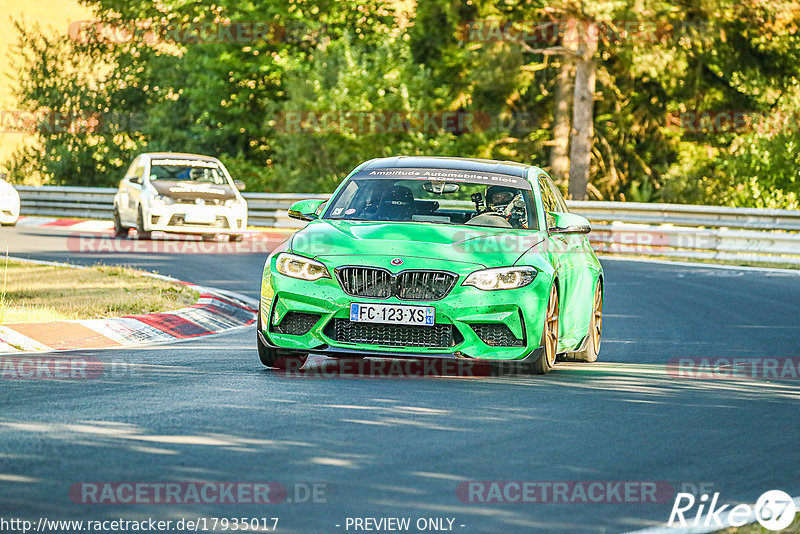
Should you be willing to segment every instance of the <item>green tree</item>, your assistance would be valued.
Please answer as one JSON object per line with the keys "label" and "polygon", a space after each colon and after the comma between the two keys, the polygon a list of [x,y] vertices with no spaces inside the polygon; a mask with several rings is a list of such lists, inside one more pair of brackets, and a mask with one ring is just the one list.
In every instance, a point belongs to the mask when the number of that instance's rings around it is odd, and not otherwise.
{"label": "green tree", "polygon": [[33,126],[38,142],[26,145],[15,151],[7,165],[10,179],[20,183],[25,182],[96,186],[110,184],[109,175],[119,179],[119,169],[128,163],[129,155],[145,145],[144,137],[138,132],[140,117],[136,112],[136,105],[130,105],[131,98],[141,100],[141,95],[130,92],[120,76],[104,76],[101,72],[115,69],[114,57],[99,54],[77,42],[64,37],[50,37],[37,26],[27,28],[17,24],[19,35],[17,66],[20,73],[14,93],[23,109],[38,119]]}

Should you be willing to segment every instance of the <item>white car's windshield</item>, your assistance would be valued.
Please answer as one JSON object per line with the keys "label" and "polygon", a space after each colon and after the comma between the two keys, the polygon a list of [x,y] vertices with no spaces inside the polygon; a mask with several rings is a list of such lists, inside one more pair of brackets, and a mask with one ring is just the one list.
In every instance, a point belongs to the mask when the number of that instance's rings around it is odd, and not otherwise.
{"label": "white car's windshield", "polygon": [[150,176],[151,181],[159,180],[166,181],[190,181],[220,185],[225,185],[229,183],[222,171],[217,164],[213,162],[194,160],[156,160],[151,161]]}
{"label": "white car's windshield", "polygon": [[436,169],[388,169],[360,173],[352,177],[337,195],[326,212],[326,218],[336,220],[397,221],[436,224],[452,224],[485,227],[536,229],[536,221],[529,182],[523,179],[510,176]]}

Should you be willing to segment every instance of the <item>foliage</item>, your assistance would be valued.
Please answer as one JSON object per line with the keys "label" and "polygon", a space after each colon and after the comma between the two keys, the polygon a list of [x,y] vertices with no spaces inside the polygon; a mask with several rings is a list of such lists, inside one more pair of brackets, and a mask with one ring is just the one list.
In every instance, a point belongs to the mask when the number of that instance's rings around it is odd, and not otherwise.
{"label": "foliage", "polygon": [[[128,109],[129,92],[120,76],[106,76],[105,72],[116,69],[113,56],[93,54],[83,46],[65,37],[49,37],[39,27],[25,28],[17,25],[20,35],[19,60],[22,64],[16,92],[23,109],[28,112],[16,126],[36,129],[39,144],[25,145],[16,150],[7,166],[12,180],[69,185],[108,185],[112,176],[118,179],[120,169],[129,163],[129,156],[144,146],[134,113],[117,111]],[[33,118],[36,123],[28,125],[20,123]]]}
{"label": "foliage", "polygon": [[[799,0],[657,0],[645,3],[635,0],[493,2],[488,0],[418,2],[410,15],[395,16],[395,3],[387,0],[224,1],[211,6],[176,1],[85,0],[101,20],[175,27],[214,21],[263,21],[275,31],[271,38],[236,42],[95,42],[79,42],[47,35],[36,28],[20,28],[18,99],[29,109],[108,116],[102,129],[89,132],[53,132],[42,128],[37,143],[17,152],[6,164],[14,181],[39,174],[48,182],[81,185],[113,185],[133,154],[147,150],[189,151],[218,155],[249,190],[290,191],[328,191],[359,162],[374,157],[399,154],[436,154],[506,159],[544,165],[552,137],[555,80],[562,59],[539,51],[559,45],[559,34],[546,33],[531,41],[468,38],[469,21],[512,22],[521,28],[568,19],[600,23],[591,192],[593,198],[798,208],[800,73]],[[381,130],[338,123],[288,128],[287,117],[403,117],[448,113],[464,113],[478,121],[476,129],[420,128]],[[675,117],[742,111],[764,115],[769,123],[727,131],[687,124]],[[630,21],[643,21],[637,32],[625,26]],[[133,128],[119,118],[135,117]]]}

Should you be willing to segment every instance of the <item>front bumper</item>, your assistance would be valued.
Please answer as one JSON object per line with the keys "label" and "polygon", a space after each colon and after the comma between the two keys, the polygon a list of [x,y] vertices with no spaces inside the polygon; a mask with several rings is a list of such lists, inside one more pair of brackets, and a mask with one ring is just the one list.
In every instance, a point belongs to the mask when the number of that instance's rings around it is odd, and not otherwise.
{"label": "front bumper", "polygon": [[149,231],[160,231],[174,233],[203,234],[213,233],[236,234],[245,233],[247,228],[247,210],[221,206],[198,206],[190,204],[177,203],[169,205],[151,207],[145,214],[145,229]]}
{"label": "front bumper", "polygon": [[[534,360],[539,357],[545,311],[551,280],[545,273],[540,273],[531,285],[521,289],[489,292],[461,285],[467,273],[459,273],[459,279],[452,291],[443,299],[434,301],[413,301],[390,298],[381,300],[349,296],[341,288],[337,279],[324,279],[313,282],[294,279],[272,272],[268,264],[263,275],[260,312],[263,330],[259,332],[263,343],[274,348],[343,357],[434,358],[465,358],[503,361]],[[337,326],[362,325],[366,323],[350,323],[350,305],[354,302],[378,302],[384,304],[431,306],[436,308],[436,328],[451,329],[450,342],[445,346],[415,346],[414,340],[403,345],[382,339],[377,342],[353,342],[343,338]],[[284,318],[295,318],[301,313],[308,319],[306,327],[291,333],[283,331]],[[487,324],[490,331],[506,333],[499,345],[497,336],[487,336]],[[424,330],[432,327],[412,327]]]}
{"label": "front bumper", "polygon": [[[316,354],[339,358],[391,358],[414,359],[462,359],[475,360],[473,359],[522,362],[535,362],[544,351],[544,347],[537,347],[522,358],[513,360],[492,358],[471,358],[459,352],[416,352],[409,350],[401,352],[382,350],[358,349],[335,346],[324,346],[306,350],[310,354]],[[282,347],[272,344],[263,331],[259,330],[258,335],[263,344],[281,351]]]}

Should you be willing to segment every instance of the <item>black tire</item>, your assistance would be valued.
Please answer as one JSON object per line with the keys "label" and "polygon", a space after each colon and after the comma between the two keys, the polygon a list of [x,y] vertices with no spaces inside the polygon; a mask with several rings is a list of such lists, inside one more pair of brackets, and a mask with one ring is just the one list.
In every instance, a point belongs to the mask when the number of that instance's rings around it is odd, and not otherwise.
{"label": "black tire", "polygon": [[229,237],[229,241],[234,242],[242,242],[244,236],[241,234],[237,234],[233,235],[230,235]]}
{"label": "black tire", "polygon": [[[261,363],[267,367],[286,370],[289,367],[295,370],[300,369],[305,363],[307,359],[306,355],[301,356],[284,354],[271,347],[268,346],[263,343],[260,335],[257,335],[257,343],[258,353]],[[257,333],[262,331],[261,322],[261,315],[259,311],[257,322]]]}
{"label": "black tire", "polygon": [[600,281],[598,280],[595,290],[591,321],[589,326],[589,330],[582,350],[574,352],[569,354],[569,359],[577,361],[590,362],[595,362],[598,358],[602,333],[603,288]]}
{"label": "black tire", "polygon": [[143,212],[141,206],[139,206],[137,216],[137,228],[136,226],[137,234],[137,239],[146,240],[150,240],[152,236],[152,233],[144,230],[144,221]]}
{"label": "black tire", "polygon": [[114,238],[120,238],[127,237],[129,230],[127,227],[122,226],[120,216],[117,208],[115,207],[113,211],[114,233]]}
{"label": "black tire", "polygon": [[555,365],[557,357],[558,336],[559,322],[559,297],[555,280],[549,293],[548,303],[545,314],[545,318],[541,344],[544,349],[542,353],[538,359],[530,365],[530,371],[535,374],[546,374],[550,372]]}
{"label": "black tire", "polygon": [[208,242],[212,242],[216,240],[216,234],[203,234],[202,236],[202,240]]}

